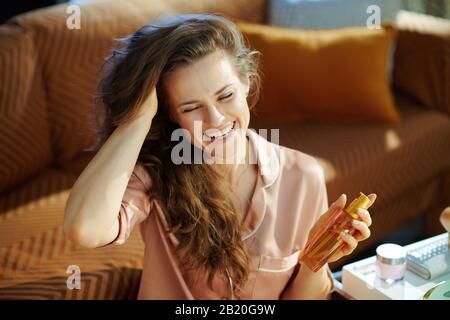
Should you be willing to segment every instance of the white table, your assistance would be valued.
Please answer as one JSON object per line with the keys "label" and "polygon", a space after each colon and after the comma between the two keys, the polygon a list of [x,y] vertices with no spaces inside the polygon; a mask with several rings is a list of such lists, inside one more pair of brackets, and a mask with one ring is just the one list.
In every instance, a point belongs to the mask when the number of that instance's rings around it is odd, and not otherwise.
{"label": "white table", "polygon": [[[431,288],[442,281],[450,279],[450,274],[446,274],[431,280],[426,280],[407,270],[403,280],[392,283],[387,283],[376,277],[375,270],[376,256],[373,256],[344,266],[342,272],[342,283],[336,282],[336,291],[341,295],[349,299],[374,300],[417,300],[422,299],[423,295]],[[414,249],[420,246],[448,236],[448,233],[444,233],[404,247],[408,251]]]}

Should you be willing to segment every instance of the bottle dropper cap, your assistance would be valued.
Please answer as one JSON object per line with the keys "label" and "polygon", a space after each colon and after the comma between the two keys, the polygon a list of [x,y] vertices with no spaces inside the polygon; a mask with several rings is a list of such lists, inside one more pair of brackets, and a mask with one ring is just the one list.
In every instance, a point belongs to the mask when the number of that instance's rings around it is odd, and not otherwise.
{"label": "bottle dropper cap", "polygon": [[351,215],[353,219],[358,219],[357,209],[360,208],[366,210],[370,207],[371,203],[371,201],[366,195],[361,192],[360,193],[359,197],[355,199],[349,204],[345,210],[347,213]]}

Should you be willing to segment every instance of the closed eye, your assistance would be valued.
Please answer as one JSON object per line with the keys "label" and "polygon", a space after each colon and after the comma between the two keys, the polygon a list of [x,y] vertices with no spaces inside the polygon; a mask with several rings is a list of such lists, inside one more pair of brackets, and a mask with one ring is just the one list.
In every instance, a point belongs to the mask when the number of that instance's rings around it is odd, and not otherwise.
{"label": "closed eye", "polygon": [[224,100],[229,98],[234,94],[232,92],[224,96],[220,97],[220,100]]}
{"label": "closed eye", "polygon": [[[232,92],[228,94],[219,98],[219,100],[226,100],[232,97],[233,96],[233,92]],[[201,106],[195,106],[195,107],[188,109],[183,110],[182,112],[184,113],[192,111],[200,107]]]}
{"label": "closed eye", "polygon": [[189,112],[194,110],[198,108],[199,108],[199,106],[195,106],[195,107],[188,109],[183,110],[183,113]]}

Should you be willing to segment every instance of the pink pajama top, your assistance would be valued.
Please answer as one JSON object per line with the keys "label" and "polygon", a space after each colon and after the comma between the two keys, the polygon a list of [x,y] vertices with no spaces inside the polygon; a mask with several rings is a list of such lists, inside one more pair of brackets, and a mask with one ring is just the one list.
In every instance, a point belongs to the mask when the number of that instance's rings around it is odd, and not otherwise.
{"label": "pink pajama top", "polygon": [[[242,222],[251,230],[241,235],[250,253],[252,269],[242,295],[232,298],[230,280],[217,276],[213,282],[214,292],[207,287],[206,276],[201,275],[200,281],[194,281],[198,275],[185,272],[179,268],[174,250],[178,243],[177,239],[169,230],[167,221],[158,201],[149,198],[148,192],[151,187],[151,180],[148,172],[140,162],[136,164],[123,197],[119,214],[120,227],[119,234],[112,244],[121,245],[126,241],[134,227],[139,224],[142,237],[145,244],[144,265],[137,299],[279,299],[290,282],[298,273],[298,257],[306,242],[309,231],[320,215],[326,212],[328,208],[327,194],[323,171],[318,163],[313,157],[299,151],[273,144],[249,128],[247,133],[250,146],[258,166],[258,175],[256,185],[249,209]],[[332,277],[327,265],[327,271],[331,281]],[[282,298],[295,299],[295,297],[283,297]]]}

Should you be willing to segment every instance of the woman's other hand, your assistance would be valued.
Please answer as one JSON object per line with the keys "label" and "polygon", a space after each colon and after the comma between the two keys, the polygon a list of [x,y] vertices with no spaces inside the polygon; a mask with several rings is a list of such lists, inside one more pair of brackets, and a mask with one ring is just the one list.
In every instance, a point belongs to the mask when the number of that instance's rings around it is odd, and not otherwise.
{"label": "woman's other hand", "polygon": [[[372,223],[372,219],[368,210],[358,209],[357,213],[359,218],[352,221],[352,228],[346,232],[342,232],[340,236],[344,243],[342,247],[331,256],[328,262],[334,262],[340,259],[344,256],[350,255],[354,251],[358,244],[358,242],[365,240],[370,237],[371,232],[369,228]],[[330,214],[337,208],[344,209],[347,201],[346,195],[342,194],[330,207],[326,213],[322,215],[310,231],[310,238],[314,233],[327,219]],[[371,200],[369,207],[372,206],[377,197],[376,194],[371,194],[367,197]]]}

